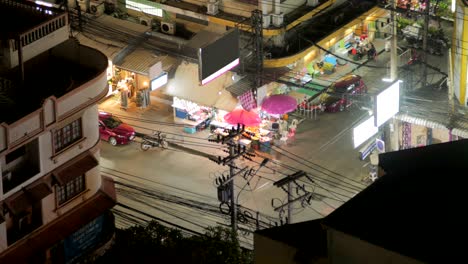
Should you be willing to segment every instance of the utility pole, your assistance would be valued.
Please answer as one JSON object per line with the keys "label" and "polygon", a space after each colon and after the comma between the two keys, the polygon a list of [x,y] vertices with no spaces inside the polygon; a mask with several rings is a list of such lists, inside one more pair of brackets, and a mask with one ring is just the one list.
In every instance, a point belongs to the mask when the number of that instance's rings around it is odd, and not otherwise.
{"label": "utility pole", "polygon": [[[306,172],[300,170],[292,174],[287,176],[284,178],[274,182],[274,186],[281,188],[286,192],[288,196],[287,198],[288,202],[277,207],[274,207],[273,202],[275,200],[272,200],[272,205],[275,211],[279,211],[282,212],[284,207],[287,207],[287,214],[286,223],[291,225],[292,221],[292,213],[293,209],[292,206],[294,202],[308,200],[309,203],[312,196],[310,192],[306,191],[304,186],[297,184],[296,180],[297,180],[305,176],[312,182],[314,182],[307,174]],[[292,195],[292,183],[295,183],[299,189],[304,193],[295,199]],[[283,186],[287,184],[287,189]],[[296,193],[299,194],[299,191]]]}
{"label": "utility pole", "polygon": [[252,18],[251,20],[254,37],[254,42],[255,64],[256,78],[254,90],[255,98],[256,96],[256,90],[263,85],[263,16],[262,11],[258,10],[252,11]]}
{"label": "utility pole", "polygon": [[398,66],[397,45],[397,25],[396,16],[397,0],[392,0],[391,18],[392,24],[392,29],[391,46],[390,50],[391,54],[390,60],[390,78],[392,82],[398,79]]}
{"label": "utility pole", "polygon": [[[237,207],[235,203],[235,198],[234,177],[235,174],[234,169],[235,164],[232,160],[229,164],[230,178],[231,180],[229,185],[230,193],[230,197],[231,217],[231,226],[234,232],[237,232]],[[234,157],[235,155],[234,145],[230,143],[229,148],[229,157]]]}
{"label": "utility pole", "polygon": [[422,88],[426,87],[427,85],[427,76],[428,72],[427,61],[427,53],[428,55],[427,49],[428,49],[427,45],[429,24],[430,4],[430,0],[425,0],[424,20],[423,35],[423,52],[424,56],[423,61],[423,69],[422,84]]}
{"label": "utility pole", "polygon": [[77,11],[78,17],[78,19],[79,31],[83,32],[81,31],[83,31],[82,24],[82,19],[81,6],[79,4],[78,0],[75,0],[75,7]]}
{"label": "utility pole", "polygon": [[234,144],[233,139],[243,133],[244,127],[242,124],[242,128],[238,123],[237,130],[233,127],[229,132],[227,136],[218,135],[216,139],[209,139],[209,141],[225,144],[225,142],[228,146],[228,150],[229,156],[223,158],[219,155],[216,160],[216,158],[211,158],[209,159],[219,164],[225,165],[229,166],[229,175],[227,179],[217,179],[218,187],[218,198],[221,203],[229,202],[231,219],[231,227],[234,232],[237,232],[237,206],[235,196],[234,181],[234,177],[245,171],[247,167],[242,168],[236,173],[235,171],[236,167],[234,162],[237,158],[242,157],[251,160],[252,154],[247,153],[246,147],[239,144]]}

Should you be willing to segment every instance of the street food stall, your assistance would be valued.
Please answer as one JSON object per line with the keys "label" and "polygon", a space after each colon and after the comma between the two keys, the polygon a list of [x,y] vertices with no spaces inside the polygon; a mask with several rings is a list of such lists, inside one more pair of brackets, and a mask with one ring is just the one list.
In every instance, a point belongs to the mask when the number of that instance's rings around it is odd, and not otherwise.
{"label": "street food stall", "polygon": [[213,115],[213,110],[211,107],[201,106],[196,103],[186,100],[175,97],[172,106],[174,110],[174,120],[176,124],[184,124],[184,132],[192,134],[196,132],[204,129],[210,125],[211,119]]}

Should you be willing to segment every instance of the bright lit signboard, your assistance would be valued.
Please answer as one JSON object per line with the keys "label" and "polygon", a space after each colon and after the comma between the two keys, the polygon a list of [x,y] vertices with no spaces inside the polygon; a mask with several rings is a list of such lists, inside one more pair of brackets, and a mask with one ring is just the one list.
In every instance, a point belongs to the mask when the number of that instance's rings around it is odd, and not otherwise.
{"label": "bright lit signboard", "polygon": [[144,2],[142,1],[136,1],[126,0],[125,3],[125,8],[130,9],[145,13],[146,14],[152,15],[160,17],[163,17],[163,10],[159,7],[159,3],[152,2],[148,1],[144,1],[146,4],[139,2]]}
{"label": "bright lit signboard", "polygon": [[161,87],[167,83],[168,81],[168,74],[167,72],[163,72],[162,74],[151,81],[151,89],[152,91],[157,89]]}
{"label": "bright lit signboard", "polygon": [[395,81],[392,85],[380,93],[376,96],[374,101],[375,103],[374,107],[375,107],[374,111],[375,115],[375,127],[379,127],[399,112],[400,104],[400,81]]}
{"label": "bright lit signboard", "polygon": [[201,81],[201,84],[204,85],[211,81],[215,79],[224,73],[238,65],[240,61],[238,57],[237,59],[236,59],[225,66],[207,77]]}
{"label": "bright lit signboard", "polygon": [[370,116],[370,117],[360,124],[354,128],[353,129],[353,138],[354,148],[357,148],[367,140],[373,136],[378,133],[378,129],[379,128],[374,125],[374,116]]}

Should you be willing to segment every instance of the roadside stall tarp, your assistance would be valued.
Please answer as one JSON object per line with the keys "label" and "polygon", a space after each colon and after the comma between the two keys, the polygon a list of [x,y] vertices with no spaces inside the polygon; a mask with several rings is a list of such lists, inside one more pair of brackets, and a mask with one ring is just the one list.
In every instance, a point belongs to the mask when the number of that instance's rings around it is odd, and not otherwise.
{"label": "roadside stall tarp", "polygon": [[137,73],[143,75],[148,76],[150,67],[154,65],[155,63],[160,62],[162,63],[162,70],[168,72],[177,64],[177,59],[173,57],[166,55],[162,55],[158,56],[153,52],[149,50],[141,48],[136,48],[136,49],[121,59],[116,65],[118,67],[122,69]]}
{"label": "roadside stall tarp", "polygon": [[199,85],[198,65],[193,63],[183,62],[177,67],[174,78],[169,80],[168,83],[163,91],[168,95],[191,101],[200,105],[209,107],[213,107],[227,111],[231,111],[236,108],[238,102],[237,98],[233,97],[230,92],[227,91],[223,88],[232,85],[232,72],[227,72],[203,86]]}

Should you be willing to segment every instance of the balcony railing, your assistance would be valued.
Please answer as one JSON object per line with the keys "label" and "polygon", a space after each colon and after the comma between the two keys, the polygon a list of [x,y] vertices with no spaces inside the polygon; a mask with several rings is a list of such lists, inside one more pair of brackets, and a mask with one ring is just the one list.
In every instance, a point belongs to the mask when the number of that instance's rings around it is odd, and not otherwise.
{"label": "balcony railing", "polygon": [[[19,39],[22,47],[29,45],[38,40],[64,27],[68,26],[68,18],[67,14],[63,14],[56,17],[37,26],[20,35]],[[13,51],[18,50],[18,41],[13,39],[9,41]]]}

